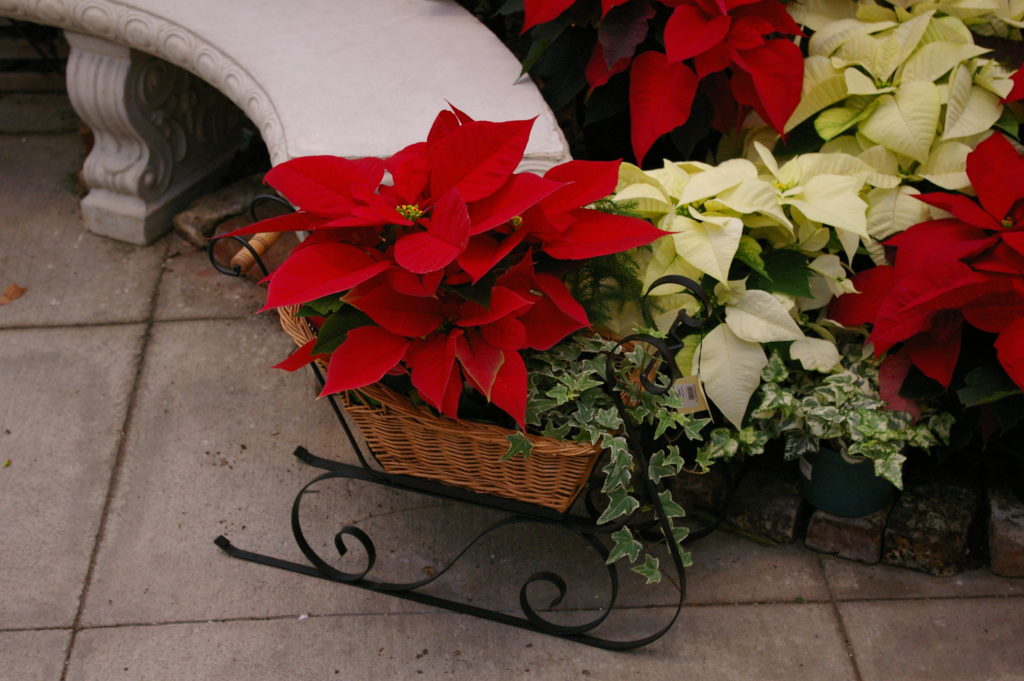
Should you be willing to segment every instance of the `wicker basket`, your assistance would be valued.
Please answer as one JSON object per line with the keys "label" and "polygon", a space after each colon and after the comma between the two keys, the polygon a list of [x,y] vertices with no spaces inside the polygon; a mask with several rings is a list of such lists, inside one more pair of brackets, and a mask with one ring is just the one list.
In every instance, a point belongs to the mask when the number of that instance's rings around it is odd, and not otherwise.
{"label": "wicker basket", "polygon": [[[455,420],[436,415],[427,408],[415,406],[405,397],[378,383],[340,394],[345,411],[358,426],[374,454],[387,473],[415,476],[485,494],[489,494],[554,509],[560,512],[567,511],[586,483],[601,451],[597,446],[528,435],[533,447],[531,455],[502,461],[508,447],[507,437],[512,431],[494,425]],[[304,319],[296,317],[297,307],[282,307],[279,311],[282,328],[299,346],[309,342],[315,335]]]}

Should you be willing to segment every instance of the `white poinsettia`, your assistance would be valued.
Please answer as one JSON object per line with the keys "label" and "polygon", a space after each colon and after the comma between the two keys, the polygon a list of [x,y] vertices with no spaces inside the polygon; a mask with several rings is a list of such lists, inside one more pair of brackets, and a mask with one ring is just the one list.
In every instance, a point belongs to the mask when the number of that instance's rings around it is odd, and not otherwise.
{"label": "white poinsettia", "polygon": [[855,3],[838,3],[827,0],[803,0],[790,8],[796,20],[814,32],[809,41],[801,99],[786,126],[789,131],[811,118],[820,137],[827,141],[847,137],[863,148],[879,144],[895,154],[898,170],[904,177],[927,179],[947,189],[965,189],[968,185],[966,175],[953,170],[979,141],[978,135],[990,130],[1003,114],[1003,98],[1012,90],[1011,71],[987,56],[988,50],[976,44],[971,28],[998,21],[1012,28],[1024,14],[1024,0],[902,0],[889,7],[865,0]]}
{"label": "white poinsettia", "polygon": [[[685,372],[695,366],[711,400],[734,425],[741,424],[767,358],[764,343],[790,343],[795,357],[807,370],[828,372],[836,362],[834,344],[807,315],[820,316],[819,310],[836,294],[853,290],[839,255],[828,250],[838,248],[847,260],[861,244],[874,244],[869,229],[869,205],[862,196],[874,191],[897,191],[901,184],[896,155],[880,146],[855,147],[857,156],[836,151],[797,156],[780,165],[766,147],[754,142],[754,159],[734,159],[715,165],[695,162],[667,163],[660,169],[645,171],[624,164],[614,199],[640,213],[667,233],[636,257],[646,291],[660,278],[672,274],[714,285],[710,292],[719,323],[702,338],[690,338],[676,359]],[[650,291],[653,322],[664,331],[679,309],[688,309],[698,302],[675,285],[662,285]],[[750,272],[746,278],[735,279],[734,272]]]}
{"label": "white poinsettia", "polygon": [[[811,154],[795,157],[780,168],[770,152],[762,145],[756,143],[755,148],[768,172],[774,177],[781,192],[780,203],[796,209],[807,219],[814,222],[828,225],[855,235],[854,244],[868,237],[866,222],[866,204],[858,195],[869,174],[876,175],[870,166],[856,158],[842,154]],[[893,178],[893,185],[898,184],[898,178]]]}

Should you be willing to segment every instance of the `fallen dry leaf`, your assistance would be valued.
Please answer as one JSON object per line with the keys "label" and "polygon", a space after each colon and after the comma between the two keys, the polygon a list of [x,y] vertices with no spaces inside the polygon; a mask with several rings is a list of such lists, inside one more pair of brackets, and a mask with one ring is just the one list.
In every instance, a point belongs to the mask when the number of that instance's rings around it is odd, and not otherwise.
{"label": "fallen dry leaf", "polygon": [[4,290],[2,294],[0,294],[0,305],[4,305],[12,302],[23,295],[28,289],[20,286],[14,283],[10,283]]}

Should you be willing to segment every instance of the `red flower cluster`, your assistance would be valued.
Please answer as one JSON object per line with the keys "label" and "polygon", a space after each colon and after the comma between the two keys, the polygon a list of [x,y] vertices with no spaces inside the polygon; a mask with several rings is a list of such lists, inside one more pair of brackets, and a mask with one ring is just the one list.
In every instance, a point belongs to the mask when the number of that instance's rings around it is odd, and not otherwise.
{"label": "red flower cluster", "polygon": [[[533,121],[477,122],[456,109],[439,113],[426,142],[413,144],[387,159],[368,158],[352,160],[328,156],[302,157],[278,165],[267,174],[266,181],[301,210],[296,213],[260,222],[232,233],[236,235],[272,231],[308,231],[312,232],[270,276],[266,309],[337,296],[371,321],[350,330],[330,356],[324,395],[361,387],[380,380],[386,373],[407,372],[422,398],[443,413],[455,418],[464,380],[523,425],[526,405],[526,371],[520,350],[546,349],[589,322],[585,312],[556,274],[537,270],[539,252],[547,255],[543,262],[584,259],[621,251],[653,241],[663,233],[642,220],[603,213],[583,207],[612,193],[617,182],[618,162],[571,161],[551,169],[543,176],[514,172],[522,159]],[[279,366],[293,370],[314,360],[312,342]],[[392,182],[384,184],[385,170]]]}
{"label": "red flower cluster", "polygon": [[[800,49],[790,40],[772,35],[801,35],[801,31],[780,0],[656,0],[673,10],[663,30],[664,52],[649,50],[634,56],[633,52],[647,34],[647,21],[655,15],[649,0],[601,0],[601,19],[616,7],[630,1],[630,23],[626,30],[599,32],[599,39],[589,59],[585,74],[591,89],[605,84],[614,75],[630,68],[630,92],[631,138],[635,156],[640,163],[656,139],[688,121],[699,83],[707,77],[728,72],[728,80],[711,86],[717,116],[735,108],[735,103],[752,108],[780,134],[800,99],[804,61]],[[525,30],[558,17],[573,4],[574,0],[524,0]],[[621,57],[625,40],[627,54]]]}
{"label": "red flower cluster", "polygon": [[911,365],[948,388],[960,354],[962,323],[996,335],[995,350],[1000,364],[1017,386],[1024,390],[1024,157],[998,132],[979,145],[967,158],[967,172],[979,201],[958,194],[934,193],[917,196],[923,201],[951,213],[953,217],[916,224],[885,243],[897,249],[894,266],[877,267],[858,274],[853,280],[860,293],[842,296],[831,306],[830,317],[843,324],[874,323],[870,339],[879,355],[902,343],[899,351],[886,360],[896,364]]}

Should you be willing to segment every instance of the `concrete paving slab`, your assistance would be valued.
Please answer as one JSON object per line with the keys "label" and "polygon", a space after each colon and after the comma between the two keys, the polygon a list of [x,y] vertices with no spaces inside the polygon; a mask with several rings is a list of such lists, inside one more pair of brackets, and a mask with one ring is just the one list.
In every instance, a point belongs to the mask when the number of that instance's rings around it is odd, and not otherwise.
{"label": "concrete paving slab", "polygon": [[694,565],[687,572],[687,589],[688,603],[776,602],[828,600],[828,590],[815,555],[796,545],[763,546],[739,537],[720,531],[692,545]]}
{"label": "concrete paving slab", "polygon": [[175,235],[168,237],[169,251],[164,274],[161,282],[155,315],[156,320],[173,320],[203,318],[242,318],[254,315],[265,303],[266,288],[258,286],[252,279],[226,276],[216,272],[210,263],[204,251],[198,251]]}
{"label": "concrete paving slab", "polygon": [[66,93],[0,93],[0,134],[34,133],[32,134],[74,132],[78,130],[80,120],[74,110]]}
{"label": "concrete paving slab", "polygon": [[[818,604],[692,608],[684,612],[684,619],[658,643],[630,654],[607,652],[463,615],[449,614],[309,618],[93,629],[80,632],[69,667],[68,681],[116,681],[120,679],[250,681],[321,678],[348,681],[371,679],[691,679],[782,681],[851,681],[855,676],[830,607]],[[641,620],[661,613],[643,610]]]}
{"label": "concrete paving slab", "polygon": [[1024,617],[1024,598],[998,599],[944,599],[915,601],[846,603],[838,605],[862,678],[866,681],[1018,681],[1024,672]]}
{"label": "concrete paving slab", "polygon": [[73,180],[83,161],[85,153],[78,135],[36,136],[0,135],[0,177],[4,177],[4,212],[0,224],[0,289],[13,282],[29,290],[19,299],[0,308],[0,327],[141,321],[148,316],[166,245],[164,241],[142,249],[84,232]]}
{"label": "concrete paving slab", "polygon": [[994,575],[988,568],[972,569],[951,577],[937,577],[901,568],[882,565],[866,565],[836,558],[822,556],[822,561],[826,577],[836,600],[931,598],[1024,595],[1024,580],[1005,578]]}
{"label": "concrete paving slab", "polygon": [[[399,607],[397,601],[229,558],[212,543],[217,534],[225,534],[240,547],[292,560],[303,559],[293,540],[288,518],[294,494],[320,472],[294,459],[290,453],[298,443],[329,459],[347,456],[342,432],[325,402],[315,402],[312,381],[304,374],[289,374],[268,368],[286,355],[291,343],[270,317],[241,321],[156,323],[153,328],[123,469],[84,613],[84,621],[92,625],[331,612],[387,612]],[[390,493],[368,497],[359,486],[341,484],[337,504],[350,500],[357,518],[378,512],[397,513],[439,503]]]}
{"label": "concrete paving slab", "polygon": [[43,630],[36,631],[0,632],[0,667],[5,681],[37,681],[45,679],[59,679],[62,672],[68,644],[71,634],[70,630]]}
{"label": "concrete paving slab", "polygon": [[10,466],[0,468],[0,602],[0,628],[71,626],[88,567],[125,416],[144,329],[140,324],[107,327],[0,331],[0,385],[0,463],[10,460]]}

